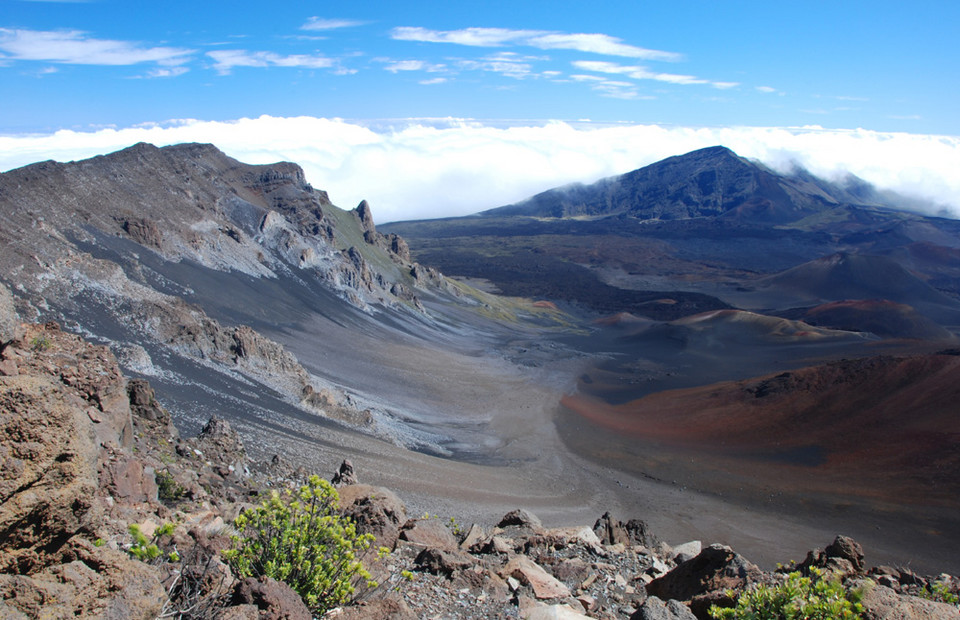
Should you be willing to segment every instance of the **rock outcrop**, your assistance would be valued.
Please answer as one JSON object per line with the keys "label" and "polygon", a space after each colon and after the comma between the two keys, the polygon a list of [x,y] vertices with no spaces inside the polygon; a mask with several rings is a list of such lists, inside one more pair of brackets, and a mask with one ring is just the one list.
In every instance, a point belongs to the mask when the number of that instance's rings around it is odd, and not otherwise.
{"label": "rock outcrop", "polygon": [[17,337],[20,323],[14,304],[14,300],[10,292],[3,283],[0,283],[0,349],[2,349],[3,345]]}

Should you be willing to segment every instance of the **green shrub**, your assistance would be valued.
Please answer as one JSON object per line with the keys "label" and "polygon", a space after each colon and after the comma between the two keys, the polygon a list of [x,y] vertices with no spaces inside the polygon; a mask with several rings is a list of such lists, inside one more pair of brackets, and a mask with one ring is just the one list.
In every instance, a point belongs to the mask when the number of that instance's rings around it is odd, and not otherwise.
{"label": "green shrub", "polygon": [[950,590],[949,586],[945,583],[941,581],[935,581],[931,586],[927,586],[918,593],[920,597],[935,601],[956,605],[960,604],[960,596]]}
{"label": "green shrub", "polygon": [[[128,550],[131,555],[144,562],[153,564],[164,561],[163,552],[159,546],[160,539],[165,536],[171,536],[174,530],[174,525],[171,523],[163,523],[154,533],[152,539],[147,537],[141,530],[138,524],[130,524],[128,530],[132,537],[133,541]],[[165,558],[173,561],[177,561],[178,557],[174,551]]]}
{"label": "green shrub", "polygon": [[276,491],[257,507],[244,512],[234,521],[239,534],[233,537],[233,549],[226,551],[224,556],[238,575],[245,577],[267,576],[285,582],[297,591],[311,610],[318,615],[351,599],[359,584],[375,585],[356,554],[368,550],[374,538],[371,534],[359,535],[353,522],[337,513],[338,494],[331,484],[317,476],[312,476],[299,492],[282,499]]}
{"label": "green shrub", "polygon": [[161,470],[156,472],[155,477],[158,489],[158,498],[162,501],[176,501],[181,499],[184,495],[185,491],[184,487],[176,482],[172,474],[166,470]]}
{"label": "green shrub", "polygon": [[44,351],[50,348],[52,344],[49,338],[45,335],[38,335],[31,339],[30,344],[30,348],[35,351]]}
{"label": "green shrub", "polygon": [[734,608],[711,607],[710,616],[720,619],[754,620],[827,620],[860,618],[862,613],[861,590],[847,590],[838,579],[824,579],[821,571],[816,568],[810,568],[811,576],[807,577],[798,572],[789,573],[785,582],[774,585],[761,585],[741,593]]}

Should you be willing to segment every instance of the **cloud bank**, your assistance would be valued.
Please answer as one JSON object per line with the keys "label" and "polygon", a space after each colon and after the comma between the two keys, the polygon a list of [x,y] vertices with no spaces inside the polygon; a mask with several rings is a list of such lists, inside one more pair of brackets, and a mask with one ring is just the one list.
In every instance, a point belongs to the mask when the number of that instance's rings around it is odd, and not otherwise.
{"label": "cloud bank", "polygon": [[866,130],[828,130],[816,127],[794,128],[731,127],[706,128],[554,122],[497,124],[451,119],[356,122],[310,117],[263,117],[224,122],[186,120],[153,125],[83,132],[64,130],[52,134],[0,136],[0,171],[48,159],[67,161],[108,153],[144,140],[159,146],[182,142],[211,142],[239,161],[261,164],[284,160],[300,163],[313,186],[328,191],[334,204],[351,209],[363,199],[370,201],[377,222],[464,215],[522,200],[540,191],[573,182],[591,182],[603,177],[624,173],[673,155],[719,144],[778,169],[788,169],[794,162],[825,178],[839,178],[848,171],[878,186],[936,203],[933,213],[960,218],[960,137],[875,132]]}

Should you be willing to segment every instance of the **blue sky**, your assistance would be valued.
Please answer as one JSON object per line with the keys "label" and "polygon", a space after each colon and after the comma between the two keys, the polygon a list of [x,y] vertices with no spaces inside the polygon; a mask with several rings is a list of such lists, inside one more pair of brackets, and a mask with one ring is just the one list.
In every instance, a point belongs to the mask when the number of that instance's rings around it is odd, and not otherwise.
{"label": "blue sky", "polygon": [[[951,166],[960,147],[960,78],[960,1],[844,1],[772,2],[743,1],[519,2],[186,2],[138,3],[117,0],[63,1],[0,0],[0,170],[39,159],[84,156],[117,146],[147,127],[156,143],[187,139],[207,140],[219,123],[233,123],[231,154],[259,160],[271,156],[302,161],[313,183],[336,194],[356,151],[377,147],[385,159],[445,148],[461,153],[473,143],[475,160],[463,154],[463,169],[430,171],[422,176],[462,177],[473,167],[504,175],[488,157],[502,158],[504,148],[524,149],[516,129],[531,129],[530,144],[557,138],[573,160],[584,148],[601,162],[531,163],[545,168],[480,208],[523,197],[515,194],[561,182],[626,171],[700,142],[688,138],[698,132],[706,139],[767,135],[767,142],[743,154],[771,160],[790,156],[816,169],[857,168],[857,162],[837,158],[835,144],[815,152],[798,147],[809,135],[870,136],[861,146],[902,138],[931,147],[900,166],[894,159],[853,170],[890,187],[927,186],[926,197],[955,208],[960,202],[960,178],[928,168],[908,171],[945,152]],[[298,119],[318,132],[317,120],[340,119],[317,134],[287,127],[284,147],[263,129],[278,119]],[[621,133],[600,130],[648,127],[644,152],[623,150]],[[416,211],[384,188],[375,188],[393,218]],[[421,209],[416,216],[468,211],[477,205],[462,202]],[[363,193],[361,180],[343,186],[348,201]],[[668,146],[650,133],[655,127],[675,137]],[[317,153],[311,143],[327,139],[333,152]],[[776,130],[788,131],[791,140],[770,141]],[[411,167],[379,161],[381,171]],[[240,120],[268,118],[258,129]],[[543,129],[560,122],[574,133]],[[846,147],[853,159],[864,151]],[[416,187],[403,200],[416,201]]]}

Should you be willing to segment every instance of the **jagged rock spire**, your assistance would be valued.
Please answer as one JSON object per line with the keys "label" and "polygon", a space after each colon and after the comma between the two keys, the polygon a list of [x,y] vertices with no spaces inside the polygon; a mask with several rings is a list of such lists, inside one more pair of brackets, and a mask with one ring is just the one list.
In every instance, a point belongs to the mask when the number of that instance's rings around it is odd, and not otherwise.
{"label": "jagged rock spire", "polygon": [[370,206],[366,200],[362,200],[354,211],[361,220],[362,227],[365,232],[375,232],[375,226]]}

